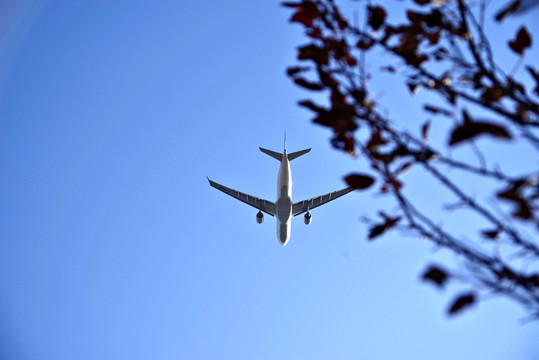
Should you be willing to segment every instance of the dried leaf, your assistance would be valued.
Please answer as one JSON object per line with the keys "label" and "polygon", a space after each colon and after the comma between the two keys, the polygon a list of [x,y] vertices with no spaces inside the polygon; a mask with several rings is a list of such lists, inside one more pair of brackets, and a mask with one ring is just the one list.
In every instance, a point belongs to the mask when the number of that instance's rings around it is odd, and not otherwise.
{"label": "dried leaf", "polygon": [[485,230],[481,231],[481,234],[486,238],[493,240],[498,238],[501,232],[501,230],[499,229],[496,229],[492,230]]}
{"label": "dried leaf", "polygon": [[383,218],[384,218],[384,222],[375,225],[370,228],[369,231],[368,239],[371,240],[381,235],[387,230],[393,227],[401,220],[400,216],[395,217],[391,217],[386,214],[380,211],[379,215]]}
{"label": "dried leaf", "polygon": [[384,138],[383,140],[380,130],[378,130],[373,133],[371,137],[367,142],[366,146],[368,150],[372,153],[377,151],[380,146],[387,144],[387,142]]}
{"label": "dried leaf", "polygon": [[438,286],[439,287],[443,287],[447,280],[448,280],[448,276],[446,272],[437,266],[433,265],[431,265],[424,273],[422,276],[423,281],[431,282]]}
{"label": "dried leaf", "polygon": [[475,301],[475,294],[473,293],[466,293],[461,295],[455,300],[451,306],[448,311],[449,315],[454,315],[459,312],[472,305]]}
{"label": "dried leaf", "polygon": [[360,190],[365,189],[369,187],[374,183],[374,179],[370,176],[361,174],[353,173],[355,174],[350,174],[345,177],[344,179],[347,184],[352,187],[356,190]]}
{"label": "dried leaf", "polygon": [[294,81],[296,84],[307,89],[312,90],[320,90],[324,89],[323,85],[319,83],[310,82],[306,80],[303,78],[295,78]]}
{"label": "dried leaf", "polygon": [[363,50],[367,50],[368,49],[374,45],[374,43],[372,40],[368,39],[369,40],[359,40],[356,45],[356,47]]}
{"label": "dried leaf", "polygon": [[508,42],[509,47],[516,53],[522,56],[524,52],[525,49],[531,46],[532,39],[524,26],[522,26],[519,30],[514,40]]}
{"label": "dried leaf", "polygon": [[385,224],[379,224],[370,228],[369,231],[368,239],[371,240],[381,235],[386,229],[387,228]]}
{"label": "dried leaf", "polygon": [[307,108],[311,110],[319,113],[325,111],[327,111],[323,108],[318,106],[311,101],[309,100],[304,100],[298,102],[299,105]]}
{"label": "dried leaf", "polygon": [[[298,22],[308,27],[312,27],[314,25],[314,21],[320,16],[320,14],[314,2],[308,0],[304,0],[299,6],[296,6],[297,10],[293,15],[290,20],[292,22]],[[293,3],[288,3],[288,5],[295,4]]]}
{"label": "dried leaf", "polygon": [[387,14],[384,8],[380,6],[369,6],[368,9],[368,23],[374,30],[378,30],[384,24]]}
{"label": "dried leaf", "polygon": [[528,219],[528,220],[533,218],[533,214],[532,209],[531,209],[529,204],[524,200],[520,202],[519,201],[517,208],[512,214],[512,216],[523,219]]}
{"label": "dried leaf", "polygon": [[298,7],[302,5],[302,3],[300,2],[282,2],[281,5],[285,7],[297,8]]}
{"label": "dried leaf", "polygon": [[[443,28],[444,24],[443,19],[444,17],[442,13],[439,9],[436,8],[432,10],[432,11],[427,17],[425,23],[431,28]],[[435,36],[439,37],[439,29],[438,31],[438,35]]]}
{"label": "dried leaf", "polygon": [[427,16],[425,14],[417,12],[411,10],[407,10],[406,15],[408,16],[407,17],[414,26],[421,26],[421,23],[426,20]]}
{"label": "dried leaf", "polygon": [[324,70],[321,66],[318,66],[317,69],[318,75],[322,84],[332,89],[336,89],[340,86],[339,85],[338,81],[334,79],[331,72],[329,71]]}
{"label": "dried leaf", "polygon": [[348,53],[347,52],[344,56],[346,62],[348,66],[353,66],[357,65],[357,61],[353,56]]}
{"label": "dried leaf", "polygon": [[287,70],[287,75],[289,76],[293,76],[299,73],[307,71],[311,68],[307,67],[302,67],[296,66],[294,67],[289,67]]}
{"label": "dried leaf", "polygon": [[309,44],[298,49],[298,60],[313,60],[316,64],[321,65],[327,65],[329,62],[329,53],[327,49],[318,46],[314,44]]}
{"label": "dried leaf", "polygon": [[472,121],[466,111],[463,111],[464,123],[458,126],[452,130],[449,145],[453,146],[454,145],[464,141],[473,139],[477,136],[484,134],[488,134],[500,138],[509,139],[513,138],[503,126],[487,122]]}
{"label": "dried leaf", "polygon": [[483,101],[489,104],[493,102],[497,102],[502,98],[503,94],[502,90],[499,88],[494,86],[492,87],[485,88],[483,93],[481,97]]}
{"label": "dried leaf", "polygon": [[440,36],[440,30],[437,31],[433,33],[429,33],[425,34],[425,38],[428,40],[430,45],[435,45],[439,42]]}

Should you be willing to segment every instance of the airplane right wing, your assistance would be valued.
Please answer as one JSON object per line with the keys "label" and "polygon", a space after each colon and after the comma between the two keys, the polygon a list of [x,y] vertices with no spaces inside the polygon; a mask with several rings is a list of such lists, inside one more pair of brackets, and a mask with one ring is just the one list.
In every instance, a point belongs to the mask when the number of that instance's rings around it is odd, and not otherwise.
{"label": "airplane right wing", "polygon": [[276,215],[276,207],[275,203],[262,199],[249,195],[227,187],[217,183],[207,178],[211,186],[251,206],[272,216]]}
{"label": "airplane right wing", "polygon": [[343,189],[320,196],[298,202],[292,205],[292,215],[295,216],[299,215],[340,197],[354,190],[354,187],[348,187]]}

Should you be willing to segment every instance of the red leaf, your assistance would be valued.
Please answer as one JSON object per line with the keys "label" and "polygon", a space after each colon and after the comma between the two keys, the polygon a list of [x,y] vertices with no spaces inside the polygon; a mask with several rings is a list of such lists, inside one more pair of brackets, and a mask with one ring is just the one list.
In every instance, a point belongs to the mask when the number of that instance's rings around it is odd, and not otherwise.
{"label": "red leaf", "polygon": [[[290,21],[293,22],[298,22],[308,27],[312,27],[314,24],[314,20],[318,18],[320,14],[314,2],[306,0],[301,3],[301,5],[297,6],[297,10],[291,18]],[[290,3],[287,4],[291,5]]]}
{"label": "red leaf", "polygon": [[339,83],[333,78],[331,73],[328,71],[323,70],[322,67],[318,66],[317,69],[318,74],[321,82],[326,86],[332,89],[337,89],[339,85]]}
{"label": "red leaf", "polygon": [[500,138],[509,139],[513,138],[506,129],[500,125],[492,124],[494,123],[484,122],[472,121],[468,114],[463,110],[464,123],[458,126],[452,130],[449,145],[454,145],[459,143],[463,141],[470,140],[477,136],[484,134],[488,134]]}
{"label": "red leaf", "polygon": [[295,67],[289,67],[287,70],[287,75],[289,76],[293,76],[299,73],[307,71],[311,68],[307,67],[301,67],[297,66]]}
{"label": "red leaf", "polygon": [[368,23],[374,30],[378,30],[384,23],[387,14],[384,8],[379,6],[369,6],[368,11]]}
{"label": "red leaf", "polygon": [[427,38],[430,44],[431,45],[435,45],[439,42],[440,36],[440,30],[437,31],[433,33],[429,33],[425,34],[425,38]]}
{"label": "red leaf", "polygon": [[318,46],[313,44],[311,44],[299,48],[298,57],[299,60],[312,60],[319,65],[327,65],[329,62],[329,54],[327,49]]}
{"label": "red leaf", "polygon": [[440,268],[432,264],[422,276],[423,281],[429,281],[433,283],[439,287],[443,287],[447,280],[448,280],[448,276],[446,272]]}
{"label": "red leaf", "polygon": [[483,236],[489,239],[493,240],[499,237],[500,233],[501,233],[501,229],[497,229],[493,230],[483,230],[481,233]]}
{"label": "red leaf", "polygon": [[532,210],[529,205],[526,201],[521,201],[520,203],[519,201],[517,208],[512,214],[512,216],[524,219],[532,219],[533,215]]}
{"label": "red leaf", "polygon": [[369,187],[374,183],[374,179],[370,176],[356,173],[357,174],[351,174],[347,175],[344,179],[347,184],[357,190],[365,189]]}
{"label": "red leaf", "polygon": [[368,239],[371,240],[383,234],[386,230],[390,229],[396,225],[401,219],[400,215],[396,217],[391,217],[381,211],[379,215],[380,215],[383,219],[384,217],[384,222],[375,225],[370,228],[369,231]]}
{"label": "red leaf", "polygon": [[387,228],[391,228],[395,226],[401,219],[401,217],[400,216],[392,217],[389,216],[382,211],[380,211],[379,214],[385,220],[385,224]]}
{"label": "red leaf", "polygon": [[424,14],[412,11],[413,10],[408,10],[406,13],[407,17],[413,25],[421,26],[421,22],[425,21],[427,16]]}
{"label": "red leaf", "polygon": [[385,224],[379,224],[370,228],[369,231],[368,239],[371,240],[381,235],[386,229],[387,228]]}
{"label": "red leaf", "polygon": [[532,39],[524,26],[522,26],[519,30],[514,40],[508,42],[509,47],[516,53],[523,55],[525,49],[531,46]]}
{"label": "red leaf", "polygon": [[307,89],[312,90],[321,90],[324,88],[321,84],[312,82],[310,82],[302,78],[295,78],[294,81],[296,84]]}
{"label": "red leaf", "polygon": [[465,293],[460,296],[455,300],[451,306],[448,311],[449,315],[453,315],[472,305],[475,301],[475,294],[473,293]]}
{"label": "red leaf", "polygon": [[347,65],[352,66],[358,65],[357,64],[357,60],[352,56],[348,53],[347,53],[344,55]]}
{"label": "red leaf", "polygon": [[301,6],[302,3],[296,2],[282,2],[281,5],[285,7],[297,8],[297,7]]}
{"label": "red leaf", "polygon": [[356,47],[363,50],[367,50],[368,49],[374,45],[374,43],[373,41],[369,39],[370,40],[359,40],[356,45]]}
{"label": "red leaf", "polygon": [[309,100],[305,100],[297,102],[299,105],[307,108],[313,111],[320,113],[326,111],[324,108],[318,106],[311,101]]}
{"label": "red leaf", "polygon": [[483,101],[489,104],[493,102],[497,102],[503,97],[503,93],[502,90],[497,87],[492,86],[494,87],[491,87],[485,88],[483,93],[481,97]]}
{"label": "red leaf", "polygon": [[377,130],[377,131],[373,133],[371,137],[368,141],[366,145],[367,149],[371,152],[376,152],[380,146],[387,144],[387,141],[383,139],[380,130]]}

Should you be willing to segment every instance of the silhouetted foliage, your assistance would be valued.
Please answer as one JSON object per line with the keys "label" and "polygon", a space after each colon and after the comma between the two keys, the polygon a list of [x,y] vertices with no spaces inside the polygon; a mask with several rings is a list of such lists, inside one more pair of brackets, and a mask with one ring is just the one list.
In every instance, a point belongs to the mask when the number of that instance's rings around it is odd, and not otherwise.
{"label": "silhouetted foliage", "polygon": [[[282,3],[293,11],[290,21],[304,27],[308,43],[298,47],[298,66],[289,67],[287,75],[302,88],[318,93],[316,98],[300,101],[299,105],[314,113],[313,122],[332,130],[331,146],[358,158],[359,166],[370,168],[371,175],[353,174],[344,178],[348,184],[359,189],[370,187],[376,179],[379,193],[394,200],[388,215],[379,210],[380,220],[373,220],[366,236],[371,241],[393,229],[430,240],[433,244],[457,253],[463,264],[445,269],[430,265],[421,278],[440,287],[451,281],[461,283],[470,289],[455,299],[448,311],[451,316],[479,301],[484,294],[496,294],[510,298],[523,305],[533,318],[539,316],[539,274],[532,271],[538,269],[539,249],[536,239],[539,231],[539,173],[537,167],[518,173],[502,170],[493,157],[479,147],[479,141],[513,147],[517,161],[529,157],[536,157],[539,150],[539,74],[535,64],[525,64],[527,52],[533,44],[533,38],[524,24],[515,34],[507,34],[507,39],[490,39],[484,30],[489,1],[439,0],[405,0],[406,8],[401,24],[390,23],[390,2],[356,1],[356,18],[354,26],[341,12],[341,7],[332,0],[304,0]],[[391,74],[414,95],[422,88],[439,98],[429,97],[422,107],[425,118],[416,134],[406,128],[406,114],[390,112],[391,104],[383,104],[370,87],[377,74],[372,70],[374,66],[384,73]],[[413,171],[418,172],[440,189],[440,197],[431,201],[447,212],[473,214],[477,219],[475,232],[464,235],[453,229],[447,229],[424,208],[421,200],[410,195],[402,176]],[[508,73],[498,64],[491,47],[491,40],[504,47],[507,56],[514,56],[516,63]],[[497,22],[514,20],[510,15],[524,10],[520,0],[506,4],[491,15]],[[444,130],[447,142],[431,135],[433,122],[428,116],[449,120]],[[479,198],[472,187],[460,178],[470,179],[489,195],[487,199]],[[467,156],[453,156],[457,149],[470,149]],[[326,102],[320,101],[320,93],[329,95]],[[528,153],[523,154],[516,146],[526,146]],[[448,205],[447,193],[456,203]]]}
{"label": "silhouetted foliage", "polygon": [[453,315],[472,305],[475,301],[475,294],[473,293],[466,293],[457,297],[456,299],[451,306],[448,311],[449,315]]}
{"label": "silhouetted foliage", "polygon": [[449,278],[449,277],[446,272],[439,267],[437,266],[431,265],[427,270],[422,276],[423,280],[432,282],[438,286],[442,288]]}

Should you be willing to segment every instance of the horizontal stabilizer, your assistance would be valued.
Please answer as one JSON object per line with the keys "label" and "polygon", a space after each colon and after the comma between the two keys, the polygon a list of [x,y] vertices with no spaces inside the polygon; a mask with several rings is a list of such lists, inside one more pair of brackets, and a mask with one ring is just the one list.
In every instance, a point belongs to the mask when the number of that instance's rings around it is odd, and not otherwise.
{"label": "horizontal stabilizer", "polygon": [[[276,152],[260,147],[259,149],[266,154],[276,159],[281,162],[283,154],[281,153]],[[288,154],[287,155],[288,160],[291,161],[309,152],[310,152],[311,148],[292,153]]]}
{"label": "horizontal stabilizer", "polygon": [[258,149],[264,153],[274,158],[280,162],[282,161],[282,158],[283,154],[281,153],[275,152],[261,147]]}
{"label": "horizontal stabilizer", "polygon": [[292,153],[288,154],[288,160],[291,161],[309,152],[310,152],[311,148],[307,149]]}

